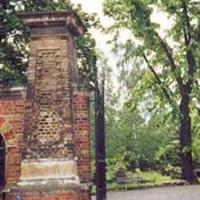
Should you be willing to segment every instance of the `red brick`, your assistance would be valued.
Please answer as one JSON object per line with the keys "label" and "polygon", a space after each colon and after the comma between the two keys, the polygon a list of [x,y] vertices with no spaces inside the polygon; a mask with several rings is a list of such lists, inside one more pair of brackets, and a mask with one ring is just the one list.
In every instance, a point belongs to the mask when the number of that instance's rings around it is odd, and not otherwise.
{"label": "red brick", "polygon": [[[25,99],[20,93],[12,92],[13,90],[8,91],[9,95],[5,93],[0,98],[0,113],[3,117],[3,119],[0,118],[0,127],[6,123],[7,130],[3,133],[5,137],[7,146],[6,167],[6,181],[8,185],[14,184],[16,187],[20,177],[21,163],[22,159],[57,158],[78,157],[78,175],[82,182],[90,183],[91,179],[90,175],[89,136],[90,123],[89,116],[89,97],[88,92],[84,84],[79,83],[77,71],[74,67],[76,64],[76,54],[74,46],[74,36],[70,35],[73,31],[67,33],[67,37],[56,36],[56,34],[48,37],[37,37],[37,39],[30,40],[31,55],[28,70],[28,82],[26,90],[27,92]],[[26,191],[18,188],[20,193],[22,192],[25,200],[90,200],[90,195],[89,191],[83,191],[79,188],[75,190],[68,188],[67,191],[61,192],[59,187],[56,191],[37,191],[41,188],[30,188]],[[12,191],[6,195],[6,200],[16,200],[17,191]],[[45,31],[49,31],[52,27],[48,27]],[[56,17],[51,25],[54,26]],[[68,142],[65,146],[63,141]],[[37,35],[40,32],[38,28]],[[62,31],[67,30],[66,27]],[[45,19],[48,17],[45,14]]]}

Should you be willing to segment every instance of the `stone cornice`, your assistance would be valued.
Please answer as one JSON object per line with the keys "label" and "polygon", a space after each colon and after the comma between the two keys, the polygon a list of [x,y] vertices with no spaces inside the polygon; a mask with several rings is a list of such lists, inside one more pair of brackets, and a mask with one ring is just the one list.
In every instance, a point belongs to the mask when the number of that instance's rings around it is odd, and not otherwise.
{"label": "stone cornice", "polygon": [[68,29],[74,36],[79,36],[83,35],[86,31],[86,29],[82,22],[78,16],[74,11],[65,12],[61,11],[63,12],[44,12],[24,13],[17,14],[22,20],[25,25],[32,29],[42,27],[42,28],[47,27],[64,27]]}

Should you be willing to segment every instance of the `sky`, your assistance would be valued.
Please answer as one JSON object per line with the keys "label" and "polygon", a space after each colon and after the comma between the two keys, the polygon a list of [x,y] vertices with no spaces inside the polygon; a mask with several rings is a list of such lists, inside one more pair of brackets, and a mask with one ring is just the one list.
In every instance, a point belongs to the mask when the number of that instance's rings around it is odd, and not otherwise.
{"label": "sky", "polygon": [[[101,22],[104,27],[109,27],[111,24],[112,26],[112,20],[109,18],[105,16],[104,17],[103,10],[103,1],[105,0],[91,0],[93,1],[87,0],[71,0],[72,3],[77,4],[81,4],[82,6],[83,11],[90,13],[97,13],[99,18],[100,18]],[[105,49],[109,49],[107,47],[106,40],[110,39],[109,38],[109,36],[106,36],[99,31],[94,29],[90,29],[92,30],[89,30],[92,34],[95,39],[96,39],[97,47],[97,48],[105,50]]]}
{"label": "sky", "polygon": [[76,4],[80,4],[82,5],[82,9],[86,12],[91,13],[97,13],[100,18],[101,22],[104,26],[108,26],[112,24],[112,20],[107,17],[103,15],[103,1],[105,0],[91,0],[93,1],[85,0],[71,0],[72,3]]}
{"label": "sky", "polygon": [[71,0],[72,3],[77,4],[78,4],[78,3],[82,5],[83,10],[87,12],[94,12],[101,13],[102,11],[102,6],[103,0],[91,0],[93,1],[85,0]]}

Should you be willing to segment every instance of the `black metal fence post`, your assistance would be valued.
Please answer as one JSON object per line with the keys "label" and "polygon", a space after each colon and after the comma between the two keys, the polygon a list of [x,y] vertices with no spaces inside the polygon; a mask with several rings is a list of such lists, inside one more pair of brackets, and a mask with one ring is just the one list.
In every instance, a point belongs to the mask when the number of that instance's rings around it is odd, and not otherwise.
{"label": "black metal fence post", "polygon": [[101,89],[100,89],[98,81],[97,71],[96,62],[96,57],[94,57],[94,61],[95,79],[95,136],[96,156],[96,199],[99,200],[106,200],[106,164],[105,157],[106,159],[105,146],[105,119],[104,112],[105,114],[104,101],[104,77],[102,82]]}

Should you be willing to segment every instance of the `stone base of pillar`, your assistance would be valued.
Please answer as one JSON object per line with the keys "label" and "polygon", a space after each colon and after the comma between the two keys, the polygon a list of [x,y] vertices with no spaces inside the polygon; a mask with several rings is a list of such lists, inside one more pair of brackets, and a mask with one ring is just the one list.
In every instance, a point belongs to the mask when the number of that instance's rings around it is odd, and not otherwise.
{"label": "stone base of pillar", "polygon": [[57,159],[39,159],[35,160],[23,160],[21,164],[21,174],[20,179],[16,186],[8,186],[4,193],[4,200],[90,200],[90,187],[85,184],[81,184],[79,178],[77,174],[77,164],[75,160]]}
{"label": "stone base of pillar", "polygon": [[51,188],[50,188],[47,190],[46,191],[43,189],[40,190],[38,187],[37,191],[35,187],[31,192],[31,188],[27,189],[29,188],[24,189],[20,188],[18,189],[14,189],[9,192],[5,194],[5,200],[82,200],[80,199],[81,193],[80,195],[80,190],[71,188],[70,190],[70,188],[67,190],[62,190],[60,189],[56,191]]}
{"label": "stone base of pillar", "polygon": [[58,185],[61,186],[73,184],[78,185],[80,182],[78,175],[77,168],[77,162],[74,160],[58,159],[54,159],[50,158],[52,159],[47,159],[27,160],[23,160],[21,164],[21,171],[20,182],[19,180],[18,186],[23,187],[36,186],[36,187],[40,186],[42,187]]}
{"label": "stone base of pillar", "polygon": [[74,186],[73,186],[66,188],[61,189],[59,185],[59,189],[55,186],[54,188],[50,187],[46,188],[38,188],[34,187],[24,188],[22,187],[10,189],[10,190],[4,193],[4,200],[91,200],[90,193],[89,191],[81,190],[80,187]]}

